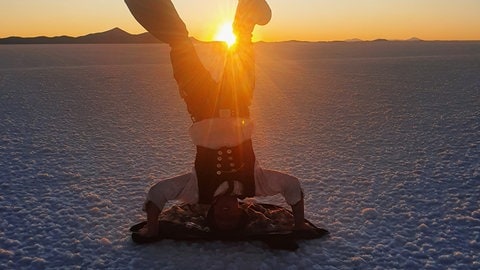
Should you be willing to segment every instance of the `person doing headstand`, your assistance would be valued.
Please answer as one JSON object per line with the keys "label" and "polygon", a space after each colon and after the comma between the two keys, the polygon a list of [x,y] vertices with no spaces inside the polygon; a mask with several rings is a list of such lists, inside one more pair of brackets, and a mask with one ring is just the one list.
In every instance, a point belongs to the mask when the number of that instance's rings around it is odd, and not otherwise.
{"label": "person doing headstand", "polygon": [[[159,181],[149,189],[144,207],[147,215],[147,225],[138,233],[143,237],[155,237],[158,233],[158,218],[168,200],[178,200],[188,203],[210,204],[213,213],[211,220],[213,228],[226,231],[237,228],[242,214],[239,210],[237,198],[241,199],[249,197],[281,194],[292,209],[295,230],[306,230],[311,229],[304,222],[304,203],[302,189],[297,178],[277,171],[264,169],[259,164],[255,156],[252,144],[253,123],[250,117],[249,107],[252,99],[254,87],[254,54],[251,39],[255,25],[265,25],[271,20],[271,9],[264,0],[239,0],[233,24],[233,31],[237,38],[236,44],[228,51],[222,76],[219,82],[215,81],[211,75],[202,64],[189,38],[187,29],[170,0],[125,0],[133,15],[151,34],[171,47],[170,57],[174,75],[181,96],[185,102],[193,123],[189,130],[191,138],[196,147],[195,165],[192,172],[172,178]],[[147,9],[141,3],[149,2]]]}

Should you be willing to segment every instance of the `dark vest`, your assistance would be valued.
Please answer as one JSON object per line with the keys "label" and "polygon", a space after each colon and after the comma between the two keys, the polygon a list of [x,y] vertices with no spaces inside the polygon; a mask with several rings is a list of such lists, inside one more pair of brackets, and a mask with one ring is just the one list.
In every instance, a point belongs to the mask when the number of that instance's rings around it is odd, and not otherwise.
{"label": "dark vest", "polygon": [[249,140],[237,146],[233,147],[223,147],[215,150],[199,146],[197,146],[197,150],[195,162],[195,168],[198,181],[199,197],[199,203],[208,204],[212,202],[214,194],[217,189],[224,181],[230,185],[227,194],[233,190],[233,180],[242,183],[243,187],[243,193],[239,198],[248,197],[253,197],[255,194],[255,188],[254,171],[255,157],[252,145],[252,141]]}

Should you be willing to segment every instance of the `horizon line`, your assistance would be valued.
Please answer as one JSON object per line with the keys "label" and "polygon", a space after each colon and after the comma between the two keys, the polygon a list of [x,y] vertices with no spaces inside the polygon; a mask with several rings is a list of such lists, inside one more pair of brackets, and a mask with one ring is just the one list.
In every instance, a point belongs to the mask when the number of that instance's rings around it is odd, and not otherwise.
{"label": "horizon line", "polygon": [[[424,39],[413,36],[405,39],[393,39],[381,38],[369,39],[353,38],[349,38],[342,40],[309,40],[291,39],[279,40],[271,41],[259,40],[253,43],[260,43],[293,42],[309,42],[313,43],[318,42],[349,42],[353,43],[358,42],[370,42],[393,41],[423,41],[430,42],[435,41],[456,42],[454,41],[463,42],[471,42],[480,41],[480,39]],[[31,36],[18,36],[14,35],[12,36],[0,37],[0,39],[17,38],[31,39],[38,38],[56,38],[61,37],[78,38],[94,34],[100,34],[112,31],[117,29],[126,33],[133,36],[143,35],[150,32],[146,31],[138,34],[133,34],[119,27],[115,27],[110,29],[98,32],[93,32],[77,36],[72,36],[65,34],[61,35],[49,36],[45,35]],[[189,36],[189,38],[193,38],[201,42],[222,42],[215,40],[203,40],[198,38],[194,36]],[[161,41],[158,42],[161,43]]]}

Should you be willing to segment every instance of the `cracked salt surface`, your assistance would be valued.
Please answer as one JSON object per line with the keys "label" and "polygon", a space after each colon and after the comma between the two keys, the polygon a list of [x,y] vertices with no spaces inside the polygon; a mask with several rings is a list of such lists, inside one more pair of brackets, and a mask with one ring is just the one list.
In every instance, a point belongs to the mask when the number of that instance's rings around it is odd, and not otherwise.
{"label": "cracked salt surface", "polygon": [[[11,269],[353,269],[480,269],[480,87],[480,42],[367,42],[363,43],[297,43],[257,44],[257,87],[251,112],[256,123],[254,142],[257,156],[264,167],[286,171],[300,178],[305,192],[307,219],[332,231],[327,239],[302,241],[297,252],[267,250],[261,243],[204,243],[167,241],[145,246],[134,245],[129,238],[128,226],[144,218],[141,207],[147,187],[155,181],[191,170],[195,150],[186,134],[190,121],[173,79],[166,45],[28,45],[0,46],[0,211],[0,269]],[[206,45],[197,46],[210,68],[217,59],[210,57],[213,49]],[[262,199],[268,202],[283,203],[280,197]]]}

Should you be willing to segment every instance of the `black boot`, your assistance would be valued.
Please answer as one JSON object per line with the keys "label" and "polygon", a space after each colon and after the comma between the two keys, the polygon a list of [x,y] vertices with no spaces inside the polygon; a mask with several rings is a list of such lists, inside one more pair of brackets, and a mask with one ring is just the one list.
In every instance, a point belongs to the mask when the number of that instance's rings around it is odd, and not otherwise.
{"label": "black boot", "polygon": [[178,14],[174,6],[170,0],[125,0],[125,2],[134,17],[145,29],[158,39],[163,42],[170,44],[170,45],[183,42],[188,39],[188,32],[184,23]]}
{"label": "black boot", "polygon": [[271,10],[268,4],[265,0],[239,0],[237,7],[234,21],[233,26],[233,30],[236,35],[239,39],[250,38],[255,25],[266,25],[270,20],[272,15]]}

